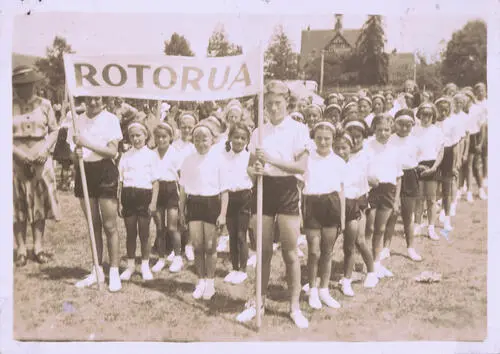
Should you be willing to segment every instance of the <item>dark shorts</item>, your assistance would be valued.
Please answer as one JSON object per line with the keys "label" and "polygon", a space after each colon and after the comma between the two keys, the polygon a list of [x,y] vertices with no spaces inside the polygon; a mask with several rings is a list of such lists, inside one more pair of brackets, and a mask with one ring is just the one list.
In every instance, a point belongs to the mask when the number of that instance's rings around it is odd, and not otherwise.
{"label": "dark shorts", "polygon": [[476,147],[480,140],[480,136],[481,134],[479,131],[478,133],[470,135],[469,154],[480,154],[481,152],[481,150],[477,150]]}
{"label": "dark shorts", "polygon": [[187,212],[186,218],[187,222],[196,221],[200,221],[215,225],[220,214],[221,210],[221,201],[219,195],[211,196],[202,196],[188,195],[186,204]]}
{"label": "dark shorts", "polygon": [[[102,198],[117,199],[117,194],[119,174],[117,167],[111,159],[106,159],[95,162],[84,162],[84,166],[89,196],[91,198]],[[78,163],[75,167],[75,184],[74,193],[77,198],[83,198],[83,187],[81,181],[79,166]]]}
{"label": "dark shorts", "polygon": [[359,207],[359,203],[358,199],[350,199],[346,198],[345,222],[347,223],[354,220],[358,220],[361,216],[361,211]]}
{"label": "dark shorts", "polygon": [[147,189],[131,187],[124,187],[121,192],[121,203],[123,208],[122,213],[123,217],[136,216],[141,216],[145,217],[150,215],[149,212],[149,206],[151,202],[152,196],[152,189]]}
{"label": "dark shorts", "polygon": [[304,201],[302,205],[302,210],[304,222],[304,229],[318,229],[326,227],[331,227],[340,225],[341,208],[339,195],[336,191],[332,193],[319,195],[304,195]]}
{"label": "dark shorts", "polygon": [[371,189],[369,193],[368,199],[370,207],[374,209],[393,209],[395,200],[396,190],[396,185],[389,183],[380,183],[379,185]]}
{"label": "dark shorts", "polygon": [[[435,181],[437,177],[437,172],[434,173],[429,175],[423,176],[420,173],[419,176],[419,180],[424,181]],[[436,160],[426,160],[424,161],[419,162],[420,167],[421,166],[424,166],[430,168],[434,165],[435,161]]]}
{"label": "dark shorts", "polygon": [[239,231],[247,231],[249,226],[251,211],[252,194],[252,190],[248,189],[234,192],[229,192],[229,200],[227,212],[227,219],[237,219]]}
{"label": "dark shorts", "polygon": [[357,199],[358,203],[359,210],[363,212],[370,207],[368,198],[368,194],[365,194]]}
{"label": "dark shorts", "polygon": [[419,193],[419,178],[418,173],[416,167],[411,169],[407,169],[403,170],[403,175],[401,181],[401,197],[413,198],[418,197]]}
{"label": "dark shorts", "polygon": [[157,207],[164,209],[178,209],[179,205],[179,190],[177,182],[173,181],[159,181],[159,190],[157,202]]}
{"label": "dark shorts", "polygon": [[455,160],[453,151],[456,145],[451,145],[453,146],[446,147],[444,148],[444,152],[442,161],[439,168],[439,173],[441,178],[448,179],[453,177],[456,176],[455,166],[456,162]]}
{"label": "dark shorts", "polygon": [[[297,183],[297,179],[293,176],[279,177],[267,176],[263,176],[263,215],[274,217],[278,214],[287,215],[299,215],[299,191]],[[255,188],[252,205],[252,213],[255,214],[257,210],[257,193]]]}

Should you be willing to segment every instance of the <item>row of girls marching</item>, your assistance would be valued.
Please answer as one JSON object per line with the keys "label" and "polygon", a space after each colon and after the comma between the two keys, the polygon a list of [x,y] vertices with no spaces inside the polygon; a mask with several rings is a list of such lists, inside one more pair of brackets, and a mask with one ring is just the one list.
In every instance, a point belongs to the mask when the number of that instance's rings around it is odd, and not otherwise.
{"label": "row of girls marching", "polygon": [[[437,195],[441,194],[446,218],[445,229],[451,231],[450,210],[455,197],[465,155],[478,159],[483,142],[482,105],[470,106],[468,120],[475,120],[475,128],[464,128],[464,116],[459,113],[464,96],[481,99],[480,93],[469,95],[460,93],[451,100],[446,97],[436,100],[437,110],[433,104],[425,102],[416,109],[398,109],[393,116],[386,112],[385,97],[364,96],[345,104],[340,96],[330,98],[324,113],[321,106],[310,104],[300,112],[289,113],[289,90],[283,82],[273,81],[266,85],[265,106],[267,121],[261,129],[262,145],[257,145],[257,134],[244,122],[241,105],[236,101],[228,103],[223,119],[214,115],[200,121],[192,111],[179,115],[180,138],[174,141],[175,132],[170,124],[163,122],[156,125],[153,134],[140,122],[132,122],[125,130],[132,147],[115,163],[119,142],[123,137],[118,118],[102,109],[102,98],[86,98],[86,112],[76,118],[78,136],[69,128],[68,141],[77,145],[75,152],[84,159],[99,261],[102,265],[103,247],[102,228],[106,234],[110,262],[109,291],[118,291],[134,274],[137,235],[141,245],[141,275],[144,280],[150,280],[170,262],[169,272],[176,273],[183,268],[182,249],[188,259],[188,249],[192,250],[197,278],[192,295],[196,299],[210,300],[216,292],[215,277],[217,237],[225,226],[229,232],[232,269],[224,280],[237,285],[245,281],[248,256],[247,232],[256,213],[255,177],[263,175],[262,258],[262,314],[265,308],[273,251],[273,243],[279,234],[289,293],[290,318],[300,328],[308,328],[308,320],[300,309],[301,273],[297,245],[303,224],[308,244],[309,305],[312,309],[341,307],[329,292],[329,283],[334,245],[340,233],[344,234],[344,276],[341,282],[343,294],[350,296],[355,295],[351,285],[355,250],[359,251],[368,270],[363,287],[374,288],[381,278],[393,276],[381,262],[390,255],[390,242],[398,214],[402,215],[408,257],[416,262],[422,260],[414,246],[413,214],[421,219],[419,204],[423,197],[427,204],[429,238],[438,238],[433,226],[437,217]],[[126,227],[127,267],[119,274],[118,215],[122,216]],[[149,227],[152,218],[156,224],[159,259],[150,270]],[[242,322],[251,320],[257,314],[255,301],[251,298],[236,319]],[[102,267],[98,267],[86,278],[77,283],[78,288],[95,284],[99,273],[104,276]],[[374,101],[380,106],[368,125],[365,114]],[[74,190],[84,210],[82,185],[77,178]],[[467,149],[467,131],[474,135],[476,150]],[[152,151],[146,143],[153,138],[156,148]]]}

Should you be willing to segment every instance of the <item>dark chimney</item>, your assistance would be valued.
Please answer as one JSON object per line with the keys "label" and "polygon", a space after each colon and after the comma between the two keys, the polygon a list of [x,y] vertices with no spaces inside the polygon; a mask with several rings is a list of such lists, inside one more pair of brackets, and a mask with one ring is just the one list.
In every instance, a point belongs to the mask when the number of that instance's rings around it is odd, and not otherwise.
{"label": "dark chimney", "polygon": [[334,30],[338,32],[342,31],[342,21],[343,15],[339,14],[335,14],[335,21],[336,19],[335,26]]}

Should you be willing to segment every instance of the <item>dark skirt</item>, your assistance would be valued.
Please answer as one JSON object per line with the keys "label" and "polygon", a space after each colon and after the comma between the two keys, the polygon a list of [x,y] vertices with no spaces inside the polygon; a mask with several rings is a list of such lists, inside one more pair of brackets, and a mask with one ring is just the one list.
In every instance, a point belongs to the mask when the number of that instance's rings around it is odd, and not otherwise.
{"label": "dark skirt", "polygon": [[[433,181],[437,179],[437,172],[434,173],[429,175],[424,176],[421,174],[419,174],[419,180],[426,181]],[[424,166],[431,169],[435,162],[435,160],[424,160],[426,161],[421,161],[419,164],[420,166]]]}
{"label": "dark skirt", "polygon": [[389,183],[381,183],[370,190],[368,199],[370,208],[377,209],[393,209],[395,200],[396,190],[396,185]]}
{"label": "dark skirt", "polygon": [[361,212],[358,199],[352,199],[346,198],[346,202],[345,221],[346,223],[350,222],[354,220],[358,220],[361,216]]}
{"label": "dark skirt", "polygon": [[416,168],[411,169],[407,169],[403,170],[403,175],[401,181],[401,197],[405,197],[412,198],[419,196],[419,178],[418,173]]}

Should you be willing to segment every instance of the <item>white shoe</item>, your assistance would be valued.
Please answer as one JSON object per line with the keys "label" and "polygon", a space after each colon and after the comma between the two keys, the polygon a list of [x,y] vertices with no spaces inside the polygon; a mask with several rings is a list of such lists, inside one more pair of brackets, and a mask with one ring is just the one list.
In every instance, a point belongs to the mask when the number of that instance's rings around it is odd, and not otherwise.
{"label": "white shoe", "polygon": [[471,202],[475,201],[473,199],[473,195],[471,191],[469,191],[468,193],[467,191],[467,196],[466,198],[467,202],[471,203]]}
{"label": "white shoe", "polygon": [[297,310],[290,313],[291,320],[292,319],[298,328],[304,329],[308,328],[309,322],[304,316],[300,310]]}
{"label": "white shoe", "polygon": [[250,256],[248,260],[247,265],[252,267],[255,268],[256,266],[256,260],[257,262],[256,255],[254,254]]}
{"label": "white shoe", "polygon": [[300,235],[298,239],[297,244],[299,246],[306,246],[307,244],[307,240],[305,235]]}
{"label": "white shoe", "polygon": [[342,293],[346,296],[353,297],[355,294],[352,288],[351,283],[352,280],[350,279],[344,278],[340,280]]}
{"label": "white shoe", "polygon": [[236,285],[239,284],[243,283],[248,277],[247,273],[243,272],[237,272],[236,276],[233,279],[232,283]]}
{"label": "white shoe", "polygon": [[196,299],[200,299],[203,295],[205,291],[206,283],[205,279],[200,279],[193,293],[193,298]]}
{"label": "white shoe", "polygon": [[229,236],[220,236],[218,242],[217,249],[216,247],[217,252],[227,252],[228,248],[229,240]]}
{"label": "white shoe", "polygon": [[422,257],[418,254],[414,248],[409,248],[407,249],[408,255],[413,261],[422,261]]}
{"label": "white shoe", "polygon": [[456,216],[457,204],[457,202],[453,202],[450,207],[450,216]]}
{"label": "white shoe", "polygon": [[444,222],[443,221],[443,226],[444,230],[448,231],[448,232],[453,230],[453,228],[451,224],[451,220],[450,216],[446,216]]}
{"label": "white shoe", "polygon": [[206,282],[205,289],[203,293],[203,299],[206,300],[210,300],[215,294],[215,290],[214,279],[207,279]]}
{"label": "white shoe", "polygon": [[483,185],[484,187],[488,187],[488,179],[487,178],[483,178]]}
{"label": "white shoe", "polygon": [[193,262],[194,260],[194,253],[193,246],[191,245],[186,245],[185,248],[185,254],[186,258],[189,262]]}
{"label": "white shoe", "polygon": [[308,302],[310,307],[314,309],[320,309],[322,308],[322,304],[319,297],[318,288],[311,288],[310,291],[309,298]]}
{"label": "white shoe", "polygon": [[173,262],[175,255],[175,254],[173,250],[168,256],[166,259],[169,263]]}
{"label": "white shoe", "polygon": [[439,215],[439,221],[442,223],[444,223],[445,219],[446,219],[446,215],[444,210],[441,210],[440,214]]}
{"label": "white shoe", "polygon": [[440,239],[439,235],[435,232],[435,228],[434,225],[430,225],[428,228],[428,235],[431,240],[436,240],[436,241]]}
{"label": "white shoe", "polygon": [[[83,288],[92,286],[92,285],[97,283],[97,275],[95,271],[95,270],[94,266],[92,271],[87,277],[82,280],[79,281],[74,285],[78,288]],[[100,276],[100,279],[104,280],[105,278],[104,273],[102,267],[98,267],[98,271]]]}
{"label": "white shoe", "polygon": [[149,264],[143,263],[141,265],[141,272],[143,280],[147,281],[153,279],[153,275],[149,266]]}
{"label": "white shoe", "polygon": [[390,258],[390,249],[388,248],[383,248],[381,252],[380,253],[380,259],[381,261],[385,259]]}
{"label": "white shoe", "polygon": [[387,277],[393,277],[393,273],[381,264],[379,263],[375,263],[374,268],[376,274],[379,279]]}
{"label": "white shoe", "polygon": [[279,248],[279,243],[273,243],[273,252],[277,251]]}
{"label": "white shoe", "polygon": [[109,288],[108,288],[110,292],[116,292],[120,290],[121,290],[122,286],[121,281],[119,276],[118,267],[112,267],[110,268],[109,277]]}
{"label": "white shoe", "polygon": [[322,302],[328,307],[333,308],[337,308],[335,309],[341,308],[341,305],[333,298],[329,292],[328,288],[321,288],[323,289],[319,289],[319,297]]}
{"label": "white shoe", "polygon": [[[245,305],[245,310],[239,314],[238,314],[236,318],[238,322],[243,322],[241,323],[247,322],[255,318],[256,314],[256,304],[254,300],[249,300]],[[264,315],[265,311],[264,305],[261,309],[261,314]]]}
{"label": "white shoe", "polygon": [[230,283],[234,283],[233,282],[236,277],[238,272],[236,271],[232,271],[228,273],[224,279],[224,282]]}
{"label": "white shoe", "polygon": [[173,273],[177,273],[180,272],[183,267],[183,260],[181,256],[175,256],[172,263],[169,268],[169,272]]}
{"label": "white shoe", "polygon": [[375,273],[373,272],[368,272],[364,282],[364,287],[367,288],[373,288],[378,284],[379,280]]}
{"label": "white shoe", "polygon": [[120,275],[120,279],[124,281],[129,281],[132,275],[135,271],[135,268],[126,268],[124,272]]}
{"label": "white shoe", "polygon": [[310,291],[309,283],[307,283],[302,287],[302,291],[304,291],[306,295],[309,295]]}
{"label": "white shoe", "polygon": [[482,200],[487,200],[487,195],[484,189],[485,188],[480,188],[479,191],[479,198]]}
{"label": "white shoe", "polygon": [[300,248],[297,248],[297,252],[298,258],[304,258],[305,256],[303,252]]}
{"label": "white shoe", "polygon": [[160,258],[152,268],[152,272],[157,273],[159,273],[165,266],[166,265],[164,259]]}

